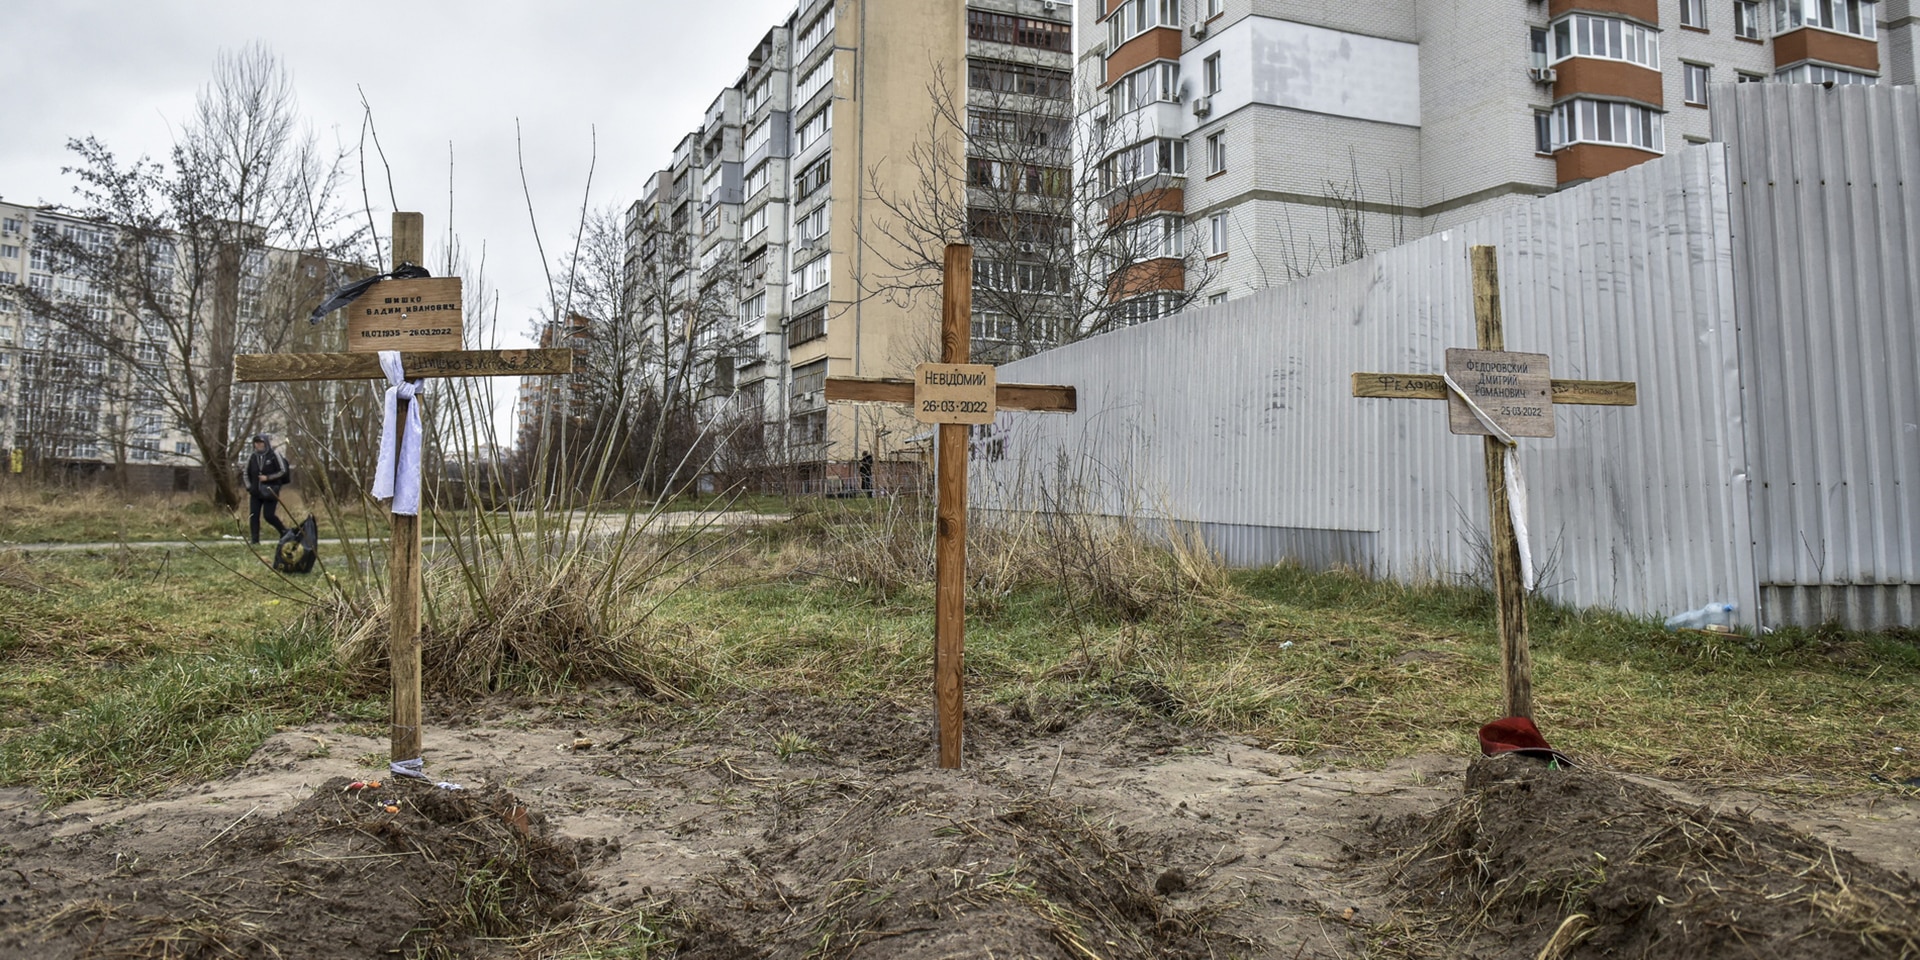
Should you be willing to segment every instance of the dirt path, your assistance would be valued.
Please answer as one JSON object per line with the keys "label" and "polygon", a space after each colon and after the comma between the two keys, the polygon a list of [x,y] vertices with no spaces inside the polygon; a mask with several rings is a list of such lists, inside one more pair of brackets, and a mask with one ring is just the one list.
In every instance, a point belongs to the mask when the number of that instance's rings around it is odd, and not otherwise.
{"label": "dirt path", "polygon": [[[927,717],[895,707],[763,703],[705,715],[656,713],[611,724],[599,709],[489,707],[433,725],[425,737],[430,774],[470,786],[457,810],[435,791],[384,785],[380,796],[340,792],[346,780],[378,775],[386,743],[322,726],[279,733],[232,777],[137,804],[81,803],[44,813],[20,790],[0,794],[0,958],[193,955],[98,951],[99,939],[179,945],[201,935],[241,956],[367,956],[368,942],[314,944],[343,917],[369,911],[368,929],[442,929],[455,956],[510,956],[505,947],[470,930],[565,929],[584,936],[607,922],[664,924],[683,940],[680,957],[1202,957],[1349,958],[1395,955],[1396,905],[1355,856],[1390,824],[1430,814],[1463,795],[1464,758],[1422,757],[1375,770],[1333,769],[1224,738],[1196,738],[1154,719],[1055,715],[989,706],[975,714],[965,771],[931,770]],[[1660,784],[1668,794],[1794,826],[1889,870],[1920,873],[1920,801],[1880,796],[1805,809],[1780,798]],[[477,862],[467,861],[474,822],[510,826],[484,850],[509,845],[531,883],[513,899],[538,915],[470,923]],[[416,892],[394,917],[386,884]],[[426,904],[434,896],[465,903],[467,913]],[[365,844],[404,833],[410,846]]]}

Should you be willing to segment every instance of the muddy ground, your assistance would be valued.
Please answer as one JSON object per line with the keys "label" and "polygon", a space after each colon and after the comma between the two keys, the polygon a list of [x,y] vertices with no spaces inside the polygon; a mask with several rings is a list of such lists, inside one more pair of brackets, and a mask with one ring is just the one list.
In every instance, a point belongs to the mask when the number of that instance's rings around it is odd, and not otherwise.
{"label": "muddy ground", "polygon": [[[385,742],[324,725],[279,733],[232,777],[134,804],[87,802],[47,811],[26,791],[0,792],[0,958],[333,957],[1043,958],[1682,957],[1920,957],[1920,800],[1884,790],[1820,801],[1507,763],[1434,755],[1374,769],[1341,769],[1174,727],[1153,717],[990,707],[973,714],[966,770],[933,769],[929,715],[897,706],[758,700],[711,712],[625,711],[585,697],[569,706],[482,705],[439,717],[425,735],[430,774],[466,786],[457,793],[382,775]],[[632,952],[589,955],[583,948],[617,935]],[[376,777],[379,789],[348,789],[351,781]]]}

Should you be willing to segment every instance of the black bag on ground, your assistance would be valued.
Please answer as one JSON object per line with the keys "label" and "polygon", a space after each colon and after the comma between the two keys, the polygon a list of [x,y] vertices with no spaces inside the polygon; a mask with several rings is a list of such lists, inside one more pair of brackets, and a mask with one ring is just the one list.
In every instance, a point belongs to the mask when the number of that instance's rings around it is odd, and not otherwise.
{"label": "black bag on ground", "polygon": [[274,570],[294,574],[305,574],[311,571],[317,559],[317,522],[310,514],[301,524],[288,530],[282,535],[276,548],[272,565]]}

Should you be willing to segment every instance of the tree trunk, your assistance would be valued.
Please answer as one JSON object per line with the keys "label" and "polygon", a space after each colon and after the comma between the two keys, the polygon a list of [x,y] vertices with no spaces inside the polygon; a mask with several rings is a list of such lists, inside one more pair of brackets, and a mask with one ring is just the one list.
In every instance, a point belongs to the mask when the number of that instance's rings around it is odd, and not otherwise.
{"label": "tree trunk", "polygon": [[240,488],[234,470],[231,428],[234,358],[238,336],[240,279],[243,246],[237,242],[222,244],[218,252],[213,283],[212,309],[205,352],[203,395],[206,399],[194,431],[208,473],[213,482],[212,492],[216,505],[227,509],[241,505]]}

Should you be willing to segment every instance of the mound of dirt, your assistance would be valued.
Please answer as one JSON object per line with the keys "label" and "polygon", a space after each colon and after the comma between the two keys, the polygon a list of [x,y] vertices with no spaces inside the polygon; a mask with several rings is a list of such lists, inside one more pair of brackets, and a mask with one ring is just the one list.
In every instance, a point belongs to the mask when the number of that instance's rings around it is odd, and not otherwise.
{"label": "mound of dirt", "polygon": [[417,781],[389,779],[376,789],[350,789],[347,778],[334,778],[292,809],[265,820],[245,820],[212,837],[171,838],[172,848],[98,842],[84,850],[15,851],[12,864],[29,885],[27,893],[0,905],[0,957],[67,958],[255,957],[358,958],[401,954],[422,957],[504,957],[504,948],[485,939],[528,935],[571,915],[585,884],[580,845],[553,835],[543,817],[503,790],[445,791]]}
{"label": "mound of dirt", "polygon": [[820,956],[914,960],[963,956],[1042,958],[1198,958],[1224,955],[1232,940],[1210,929],[1208,912],[1177,907],[1170,898],[1186,888],[1186,874],[1159,851],[1077,808],[1040,796],[953,785],[952,779],[926,775],[916,783],[869,788],[823,825],[807,815],[781,817],[729,872],[677,903],[683,921],[677,957],[686,960]]}
{"label": "mound of dirt", "polygon": [[1920,957],[1920,885],[1797,833],[1741,815],[1678,803],[1652,788],[1597,771],[1550,769],[1518,757],[1475,760],[1464,799],[1386,828],[1387,879],[1400,898],[1412,934],[1394,944],[1407,956],[1474,956],[1518,960],[1623,957],[1672,960],[1725,956],[1841,960]]}

